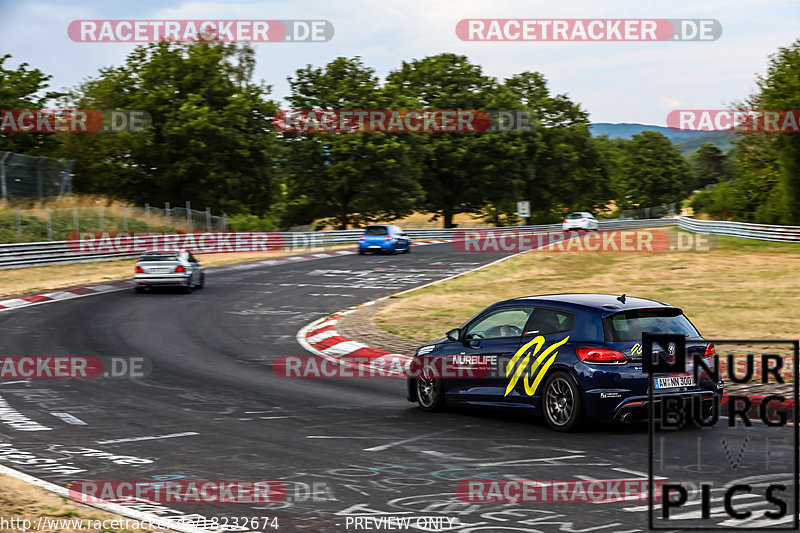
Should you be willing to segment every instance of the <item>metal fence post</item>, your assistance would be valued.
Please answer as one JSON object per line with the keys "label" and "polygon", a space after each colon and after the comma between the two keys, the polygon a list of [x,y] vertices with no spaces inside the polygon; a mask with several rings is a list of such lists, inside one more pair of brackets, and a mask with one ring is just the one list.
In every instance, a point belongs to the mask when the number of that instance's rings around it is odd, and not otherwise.
{"label": "metal fence post", "polygon": [[191,210],[191,205],[190,201],[186,201],[186,210],[187,222],[188,230],[189,232],[193,231],[192,225]]}
{"label": "metal fence post", "polygon": [[8,200],[8,195],[6,179],[6,167],[5,162],[7,158],[11,155],[11,152],[6,152],[0,160],[0,197],[3,200]]}
{"label": "metal fence post", "polygon": [[16,223],[18,238],[18,242],[23,242],[22,238],[21,217],[20,209],[18,207],[16,210]]}
{"label": "metal fence post", "polygon": [[65,196],[71,196],[71,176],[70,172],[75,160],[67,160],[64,167],[61,172],[62,177],[61,179],[59,191],[59,197]]}
{"label": "metal fence post", "polygon": [[207,231],[210,232],[212,231],[211,222],[211,215],[210,208],[206,206],[206,212],[205,210],[206,218]]}
{"label": "metal fence post", "polygon": [[147,232],[149,233],[151,229],[150,216],[150,208],[149,203],[145,203],[145,215],[147,228]]}
{"label": "metal fence post", "polygon": [[52,241],[53,239],[52,225],[51,218],[51,211],[49,207],[46,208],[46,213],[47,233],[48,241]]}
{"label": "metal fence post", "polygon": [[122,207],[123,213],[123,228],[126,232],[128,229],[127,208],[127,206],[124,206]]}
{"label": "metal fence post", "polygon": [[73,211],[73,222],[75,232],[79,231],[79,223],[78,210],[77,206],[73,206],[72,213]]}
{"label": "metal fence post", "polygon": [[44,196],[43,191],[43,181],[41,172],[41,168],[43,164],[47,158],[43,156],[38,158],[39,159],[36,165],[37,185],[37,191],[39,200],[42,201]]}
{"label": "metal fence post", "polygon": [[99,226],[100,231],[104,231],[104,216],[103,207],[104,206],[100,205],[98,210]]}
{"label": "metal fence post", "polygon": [[172,228],[171,219],[171,215],[170,204],[169,202],[165,202],[165,210],[167,225],[167,227],[171,229]]}

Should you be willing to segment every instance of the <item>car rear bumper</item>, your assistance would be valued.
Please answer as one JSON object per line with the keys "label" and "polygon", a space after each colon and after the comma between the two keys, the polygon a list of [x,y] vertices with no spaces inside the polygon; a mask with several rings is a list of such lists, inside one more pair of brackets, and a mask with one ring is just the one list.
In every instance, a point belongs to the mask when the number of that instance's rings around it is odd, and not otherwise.
{"label": "car rear bumper", "polygon": [[154,275],[152,276],[135,276],[134,281],[137,286],[185,286],[190,278],[191,275]]}
{"label": "car rear bumper", "polygon": [[377,242],[359,242],[359,250],[368,251],[392,251],[396,244],[392,241],[384,241],[379,243]]}
{"label": "car rear bumper", "polygon": [[[721,393],[717,394],[710,391],[699,390],[695,391],[678,392],[674,393],[654,396],[654,412],[657,419],[661,417],[660,409],[663,403],[664,398],[679,399],[682,403],[682,411],[688,412],[695,407],[691,406],[693,402],[701,402],[700,405],[707,409],[711,407],[715,401],[715,397],[721,398]],[[614,410],[609,418],[614,421],[626,421],[646,419],[649,417],[650,402],[649,397],[629,397]]]}

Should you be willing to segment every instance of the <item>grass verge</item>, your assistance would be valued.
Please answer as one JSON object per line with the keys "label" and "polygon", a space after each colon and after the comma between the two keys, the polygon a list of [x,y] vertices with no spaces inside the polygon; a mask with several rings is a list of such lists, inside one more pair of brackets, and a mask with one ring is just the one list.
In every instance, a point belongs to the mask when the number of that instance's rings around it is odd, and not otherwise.
{"label": "grass verge", "polygon": [[461,324],[489,304],[500,300],[530,295],[569,292],[594,292],[620,294],[649,298],[681,307],[705,337],[713,338],[770,338],[797,339],[800,335],[800,245],[720,237],[714,250],[707,252],[642,253],[586,252],[533,252],[518,256],[486,269],[406,294],[394,300],[376,316],[375,322],[386,331],[423,342],[443,336],[444,332]]}
{"label": "grass verge", "polygon": [[[0,532],[23,532],[21,521],[28,520],[33,524],[31,529],[35,529],[42,517],[42,527],[37,532],[96,532],[100,531],[127,532],[135,531],[139,533],[152,530],[135,528],[132,520],[87,506],[76,504],[60,496],[12,477],[0,474],[0,515],[7,523],[0,526]],[[104,525],[103,520],[106,526],[113,526],[112,521],[118,521],[117,525],[123,527],[95,527]],[[3,527],[18,523],[21,527]],[[125,529],[125,519],[132,529]]]}

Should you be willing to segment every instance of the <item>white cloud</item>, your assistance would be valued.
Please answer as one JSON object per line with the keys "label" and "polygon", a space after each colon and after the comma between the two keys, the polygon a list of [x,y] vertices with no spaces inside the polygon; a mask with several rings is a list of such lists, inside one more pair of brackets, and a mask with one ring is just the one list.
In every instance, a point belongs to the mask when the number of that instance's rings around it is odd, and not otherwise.
{"label": "white cloud", "polygon": [[[404,61],[448,51],[466,55],[489,75],[504,78],[528,69],[543,72],[555,92],[565,92],[582,104],[596,121],[662,124],[674,101],[693,108],[718,108],[733,100],[741,100],[754,90],[754,74],[765,70],[768,55],[796,39],[796,0],[769,0],[747,3],[736,0],[693,2],[683,0],[655,5],[633,0],[577,0],[555,4],[541,0],[457,0],[385,2],[370,0],[274,0],[219,2],[188,1],[177,4],[148,0],[125,4],[94,0],[68,3],[32,0],[5,9],[2,49],[13,55],[13,63],[25,61],[54,76],[53,87],[72,86],[88,76],[96,76],[99,67],[121,63],[133,45],[74,43],[66,36],[66,27],[73,19],[173,19],[177,18],[264,19],[328,19],[335,25],[335,37],[328,43],[268,43],[255,45],[258,60],[256,75],[274,86],[276,98],[286,96],[289,88],[285,78],[307,64],[322,65],[336,57],[359,55],[382,76]],[[462,18],[715,18],[723,24],[723,37],[716,42],[610,43],[483,43],[460,41],[455,34],[455,24]]]}

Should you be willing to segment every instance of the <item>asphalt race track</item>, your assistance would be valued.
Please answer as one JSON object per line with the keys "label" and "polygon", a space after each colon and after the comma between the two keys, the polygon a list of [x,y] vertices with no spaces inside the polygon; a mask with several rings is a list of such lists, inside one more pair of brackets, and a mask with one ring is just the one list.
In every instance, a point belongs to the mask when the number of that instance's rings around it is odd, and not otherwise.
{"label": "asphalt race track", "polygon": [[[147,379],[41,380],[0,381],[0,396],[13,409],[51,431],[22,431],[0,422],[0,463],[62,486],[76,480],[279,480],[290,489],[286,501],[276,504],[192,504],[137,507],[160,515],[199,514],[208,517],[277,517],[280,531],[357,531],[354,516],[446,517],[443,528],[415,524],[410,531],[570,531],[631,532],[647,530],[647,502],[469,503],[456,498],[456,485],[464,479],[526,479],[547,480],[642,479],[649,469],[647,425],[595,427],[576,434],[558,434],[525,413],[491,410],[467,410],[427,415],[405,400],[405,381],[394,379],[283,379],[274,375],[270,364],[281,355],[309,356],[294,339],[299,328],[334,311],[462,272],[503,257],[503,253],[461,254],[448,244],[415,247],[413,253],[394,256],[351,255],[208,273],[206,288],[189,295],[167,292],[140,295],[127,290],[0,313],[0,354],[13,355],[143,356],[153,364]],[[793,513],[791,431],[754,422],[751,428],[686,429],[660,437],[656,463],[672,465],[675,476],[713,481],[759,475],[761,483],[782,480],[787,486],[788,516],[771,522],[727,521],[718,489],[713,489],[712,524],[790,526]],[[760,521],[764,510],[776,509],[758,489],[734,500]],[[695,497],[675,513],[688,518],[700,516],[700,503]]]}

